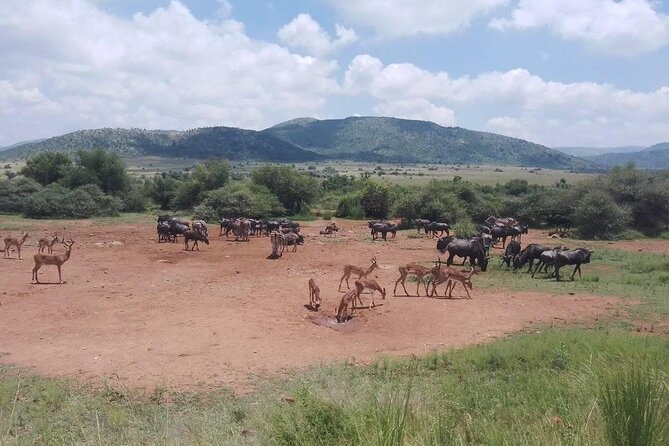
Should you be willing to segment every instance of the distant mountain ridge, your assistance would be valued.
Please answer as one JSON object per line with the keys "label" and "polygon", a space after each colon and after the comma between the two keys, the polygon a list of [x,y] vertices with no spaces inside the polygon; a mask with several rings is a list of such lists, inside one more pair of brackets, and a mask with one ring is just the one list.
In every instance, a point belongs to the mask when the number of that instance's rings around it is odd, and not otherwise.
{"label": "distant mountain ridge", "polygon": [[601,155],[607,153],[628,153],[642,151],[645,147],[643,146],[622,146],[618,147],[551,147],[554,149],[572,156],[581,157],[585,157]]}
{"label": "distant mountain ridge", "polygon": [[598,165],[606,167],[612,167],[618,165],[623,165],[633,161],[637,167],[645,169],[669,169],[669,142],[663,142],[632,153],[607,153],[595,156],[584,157]]}
{"label": "distant mountain ridge", "polygon": [[79,131],[43,140],[16,144],[12,147],[0,152],[0,159],[24,159],[43,151],[57,151],[72,153],[80,149],[100,148],[117,153],[124,157],[149,156],[176,157],[203,159],[214,157],[226,158],[235,161],[290,162],[307,162],[328,159],[353,160],[371,162],[521,165],[535,167],[581,170],[594,168],[592,163],[525,140],[455,127],[443,127],[431,122],[382,117],[351,117],[342,119],[319,120],[312,118],[297,118],[260,131],[226,127],[199,128],[185,131],[105,128]]}
{"label": "distant mountain ridge", "polygon": [[200,159],[219,157],[237,161],[242,160],[289,162],[316,161],[322,159],[320,155],[303,149],[273,136],[257,131],[226,127],[210,127],[184,131],[131,129],[114,129],[108,128],[89,130],[83,130],[35,142],[17,145],[0,153],[0,159],[24,159],[43,151],[58,151],[68,153],[73,153],[81,149],[101,148],[118,154],[123,157],[146,156],[181,157]]}
{"label": "distant mountain ridge", "polygon": [[590,163],[538,144],[515,138],[456,127],[443,127],[432,122],[383,117],[351,117],[343,119],[320,120],[300,119],[279,124],[263,131],[286,141],[328,157],[373,162],[397,162],[495,164],[522,165],[537,167],[568,169],[585,169],[593,167]]}

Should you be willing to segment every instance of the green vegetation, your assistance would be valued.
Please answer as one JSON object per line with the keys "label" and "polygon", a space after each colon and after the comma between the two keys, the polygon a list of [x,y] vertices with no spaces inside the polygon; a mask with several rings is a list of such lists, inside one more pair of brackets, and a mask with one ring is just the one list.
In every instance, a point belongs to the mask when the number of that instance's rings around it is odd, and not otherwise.
{"label": "green vegetation", "polygon": [[[484,288],[500,287],[512,290],[525,291],[538,291],[559,294],[573,293],[578,294],[584,293],[607,296],[618,296],[642,302],[638,305],[633,306],[629,309],[639,313],[650,314],[669,315],[669,299],[667,299],[667,286],[669,282],[669,254],[658,254],[642,252],[633,252],[596,246],[590,263],[582,266],[583,276],[581,280],[565,281],[559,284],[552,278],[546,278],[543,273],[539,273],[533,278],[527,272],[527,264],[522,270],[509,272],[501,262],[493,257],[485,274],[476,277],[476,284]],[[560,240],[572,249],[581,246],[578,242],[571,240]],[[564,274],[571,273],[574,267],[564,266]]]}
{"label": "green vegetation", "polygon": [[159,387],[146,395],[117,385],[95,390],[69,381],[33,377],[9,368],[0,368],[0,444],[158,444],[395,445],[492,444],[665,445],[669,434],[666,391],[668,383],[669,351],[666,339],[636,336],[621,331],[543,330],[539,333],[513,336],[487,345],[405,359],[383,358],[368,366],[358,367],[343,364],[318,368],[287,380],[268,383],[246,397],[234,398],[224,391],[195,392],[169,392]]}

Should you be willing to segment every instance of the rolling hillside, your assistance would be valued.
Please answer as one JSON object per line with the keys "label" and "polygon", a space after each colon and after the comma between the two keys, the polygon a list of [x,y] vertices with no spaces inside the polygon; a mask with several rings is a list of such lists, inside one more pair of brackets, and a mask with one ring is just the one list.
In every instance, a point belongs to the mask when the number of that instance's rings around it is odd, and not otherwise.
{"label": "rolling hillside", "polygon": [[262,131],[330,158],[375,162],[411,162],[499,164],[568,169],[586,169],[592,166],[589,162],[534,143],[491,133],[481,132],[454,127],[443,127],[431,122],[380,117],[350,117],[345,119],[327,120],[299,119],[279,124]]}
{"label": "rolling hillside", "polygon": [[73,153],[80,149],[102,148],[119,154],[123,157],[146,156],[183,157],[198,159],[218,157],[236,160],[270,161],[275,162],[298,162],[319,160],[323,157],[268,134],[251,130],[223,127],[212,127],[181,131],[130,129],[106,129],[84,130],[35,142],[20,144],[1,152],[0,159],[24,159],[42,151],[56,151]]}
{"label": "rolling hillside", "polygon": [[669,169],[669,142],[657,144],[636,152],[630,153],[607,153],[600,155],[585,158],[599,165],[607,167],[612,167],[618,165],[623,165],[631,161],[634,162],[637,167],[645,169]]}

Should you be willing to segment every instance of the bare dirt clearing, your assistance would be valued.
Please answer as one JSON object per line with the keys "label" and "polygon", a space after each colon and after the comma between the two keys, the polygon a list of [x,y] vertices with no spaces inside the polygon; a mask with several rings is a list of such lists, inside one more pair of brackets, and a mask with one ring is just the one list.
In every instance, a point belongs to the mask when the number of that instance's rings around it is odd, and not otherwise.
{"label": "bare dirt clearing", "polygon": [[[210,246],[200,245],[201,252],[185,252],[182,244],[155,244],[155,224],[102,226],[86,221],[65,234],[76,240],[71,259],[63,267],[64,285],[32,285],[29,280],[38,237],[63,227],[63,223],[33,224],[42,230],[33,233],[24,250],[24,260],[0,260],[2,279],[0,315],[0,364],[13,364],[49,375],[122,382],[127,385],[190,388],[202,384],[247,388],[253,375],[279,374],[292,368],[355,358],[357,362],[366,362],[382,354],[410,354],[476,343],[517,331],[531,324],[590,319],[616,306],[617,299],[586,295],[553,296],[549,294],[483,290],[475,286],[472,299],[439,299],[391,296],[398,266],[413,261],[428,262],[436,258],[435,239],[412,239],[401,233],[393,241],[372,243],[365,222],[337,221],[341,229],[338,237],[326,238],[317,234],[324,222],[303,223],[306,242],[296,253],[286,252],[281,260],[266,260],[271,250],[268,238],[254,238],[247,243],[217,237],[218,228],[214,228]],[[370,310],[361,308],[353,320],[339,326],[331,320],[342,293],[336,292],[344,263],[366,266],[374,255],[381,266],[369,276],[387,288],[387,300],[375,299],[382,305]],[[307,280],[313,276],[320,286],[323,305],[321,313],[307,311],[308,295]],[[40,281],[58,281],[56,267],[45,266],[40,272]],[[407,289],[414,292],[416,284],[407,282]],[[465,295],[460,287],[453,295]]]}

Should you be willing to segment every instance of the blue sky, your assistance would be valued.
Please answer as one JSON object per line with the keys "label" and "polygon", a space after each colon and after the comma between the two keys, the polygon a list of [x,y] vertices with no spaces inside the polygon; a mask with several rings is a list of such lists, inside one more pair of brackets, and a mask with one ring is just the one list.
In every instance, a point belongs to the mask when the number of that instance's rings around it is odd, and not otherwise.
{"label": "blue sky", "polygon": [[636,0],[367,0],[363,2],[336,0],[271,1],[249,0],[3,0],[0,9],[0,109],[0,146],[31,139],[47,137],[85,128],[128,127],[181,129],[217,125],[261,129],[294,117],[339,118],[354,115],[379,115],[420,119],[523,138],[551,146],[604,146],[647,145],[669,140],[669,7],[666,1]]}

